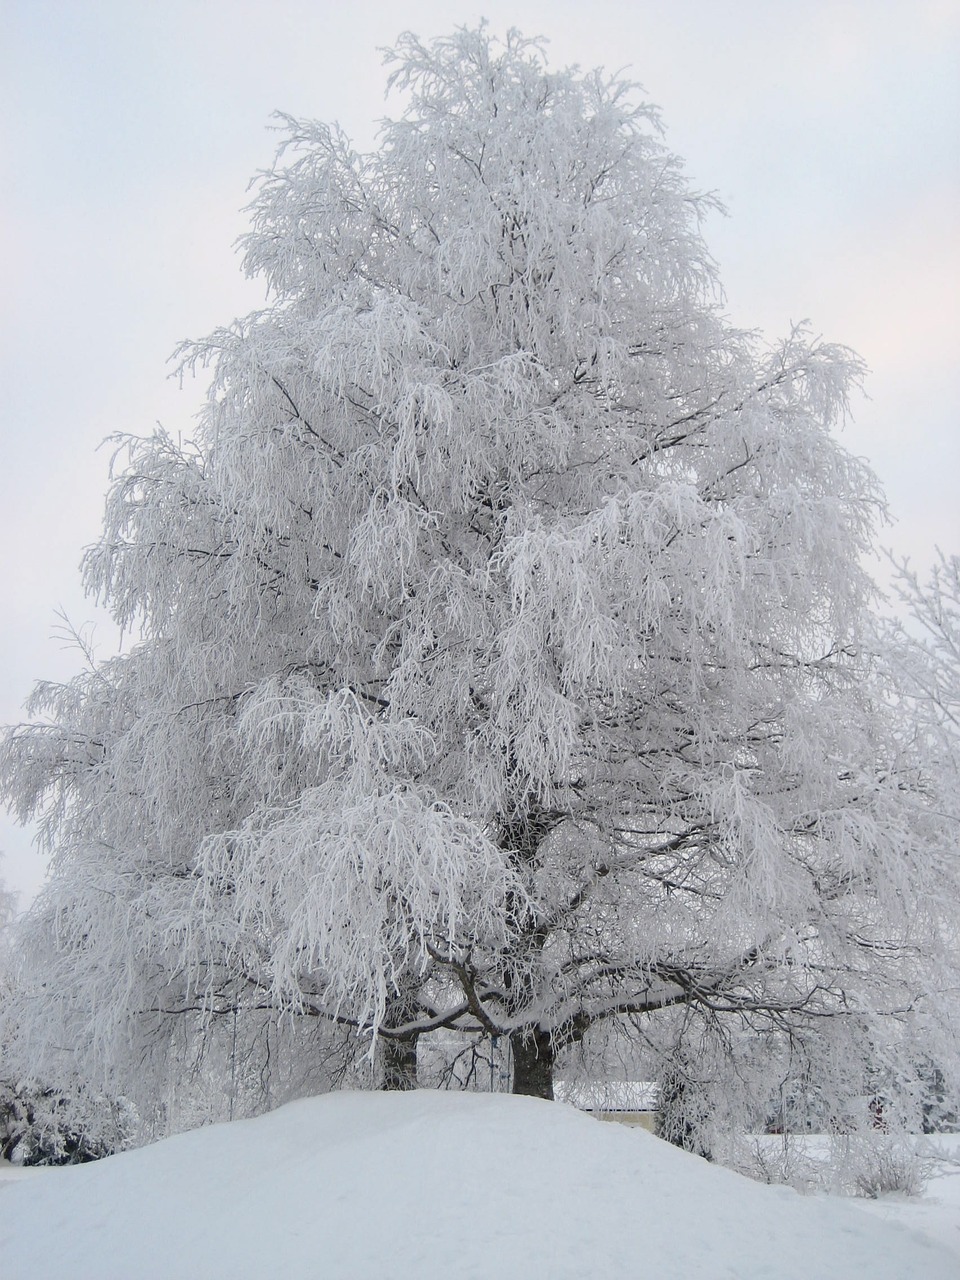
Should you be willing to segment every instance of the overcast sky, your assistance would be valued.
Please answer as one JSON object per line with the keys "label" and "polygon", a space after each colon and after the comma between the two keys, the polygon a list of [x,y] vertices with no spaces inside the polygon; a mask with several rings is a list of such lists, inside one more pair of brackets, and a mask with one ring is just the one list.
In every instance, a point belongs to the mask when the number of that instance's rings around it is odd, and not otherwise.
{"label": "overcast sky", "polygon": [[[844,443],[871,460],[885,486],[895,519],[883,541],[924,568],[937,546],[960,551],[960,365],[960,0],[567,0],[471,3],[392,0],[1,0],[3,182],[0,200],[0,580],[4,612],[0,649],[0,723],[15,722],[35,679],[69,677],[80,661],[55,638],[59,608],[80,628],[98,616],[79,585],[79,553],[97,536],[111,450],[97,447],[112,432],[148,433],[156,422],[188,436],[203,386],[176,387],[166,376],[173,347],[261,304],[261,289],[240,277],[233,242],[243,229],[247,181],[271,162],[276,140],[268,131],[273,110],[340,122],[361,148],[374,145],[377,119],[391,111],[378,50],[408,28],[427,38],[487,16],[493,30],[548,36],[550,62],[629,71],[663,112],[667,144],[684,158],[695,185],[718,193],[730,213],[709,223],[706,236],[720,265],[732,320],[775,337],[807,318],[825,338],[853,345],[873,371]],[[0,822],[1,875],[28,900],[40,883],[44,865],[12,822]],[[96,643],[107,654],[117,641],[101,620]]]}

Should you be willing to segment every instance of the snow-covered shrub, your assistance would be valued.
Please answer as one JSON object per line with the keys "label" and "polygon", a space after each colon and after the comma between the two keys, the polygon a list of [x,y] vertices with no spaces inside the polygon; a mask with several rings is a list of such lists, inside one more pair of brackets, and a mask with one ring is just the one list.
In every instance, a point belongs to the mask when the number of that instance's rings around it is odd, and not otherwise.
{"label": "snow-covered shrub", "polygon": [[758,1181],[771,1185],[787,1185],[806,1193],[822,1187],[825,1167],[823,1159],[818,1159],[809,1138],[790,1134],[751,1136],[740,1146],[739,1156],[734,1166],[738,1171]]}
{"label": "snow-covered shrub", "polygon": [[936,1150],[928,1140],[918,1135],[902,1133],[889,1133],[875,1130],[833,1137],[830,1142],[827,1162],[835,1181],[827,1188],[863,1198],[874,1199],[889,1195],[920,1196],[939,1161]]}
{"label": "snow-covered shrub", "polygon": [[822,1192],[873,1199],[888,1195],[919,1196],[940,1159],[933,1145],[917,1135],[863,1131],[844,1135],[794,1134],[749,1136],[736,1144],[734,1158],[729,1161],[740,1173],[769,1184],[785,1184],[803,1192]]}
{"label": "snow-covered shrub", "polygon": [[0,1157],[19,1166],[81,1164],[111,1154],[125,1145],[132,1129],[133,1116],[123,1104],[110,1102],[81,1090],[72,1095],[33,1084],[0,1082]]}

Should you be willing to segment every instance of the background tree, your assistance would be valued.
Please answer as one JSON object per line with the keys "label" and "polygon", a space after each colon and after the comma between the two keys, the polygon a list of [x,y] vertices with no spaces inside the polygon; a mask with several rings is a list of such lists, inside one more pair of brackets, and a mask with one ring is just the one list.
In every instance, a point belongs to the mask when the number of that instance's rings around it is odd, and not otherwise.
{"label": "background tree", "polygon": [[[939,841],[949,866],[955,867],[960,853],[960,557],[940,552],[925,579],[906,562],[894,562],[892,597],[897,613],[882,620],[877,642],[884,695],[893,704],[900,756],[915,758],[926,811],[937,816],[937,828],[927,839]],[[916,1053],[913,1066],[920,1078],[914,1092],[920,1097],[924,1128],[955,1127],[960,1107],[960,1063],[952,1030],[960,1021],[960,985],[944,976],[940,1009],[928,1009],[914,1035],[917,1044],[926,1048]],[[952,939],[954,956],[960,947],[956,926],[956,901],[947,882],[941,904],[944,934]]]}
{"label": "background tree", "polygon": [[902,615],[887,622],[881,647],[891,684],[900,702],[904,727],[918,731],[923,749],[943,780],[944,801],[957,817],[957,798],[960,791],[960,557],[941,552],[924,582],[907,562],[894,562],[893,594]]}
{"label": "background tree", "polygon": [[133,651],[33,697],[34,721],[6,739],[4,789],[54,852],[53,877],[33,916],[34,956],[46,993],[31,1052],[70,1021],[92,1070],[129,1073],[131,1062],[169,1054],[186,1019],[303,1017],[389,1044],[387,1076],[410,1075],[413,1045],[435,1031],[502,1037],[510,1045],[515,1091],[551,1096],[556,1057],[614,1017],[639,1022],[682,1004],[710,1019],[813,1029],[903,1014],[946,954],[935,902],[956,891],[954,866],[927,853],[912,765],[900,767],[861,645],[871,587],[860,566],[880,499],[871,472],[832,437],[862,370],[855,355],[798,329],[770,350],[723,321],[715,272],[697,229],[710,200],[695,193],[660,140],[657,114],[620,80],[547,68],[538,46],[512,33],[499,45],[481,28],[426,45],[405,35],[390,58],[404,113],[384,124],[377,151],[359,156],[335,127],[285,119],[286,142],[254,198],[244,266],[268,286],[266,308],[182,350],[183,366],[211,369],[210,393],[193,443],[130,439],[108,498],[102,538],[85,559],[88,588],[143,637]]}
{"label": "background tree", "polygon": [[0,878],[0,1021],[5,1032],[0,1043],[0,1158],[22,1165],[58,1165],[87,1162],[117,1149],[123,1142],[131,1126],[123,1109],[94,1094],[73,1074],[68,1087],[72,1064],[62,1073],[59,1086],[55,1088],[37,1079],[16,1053],[16,1011],[23,1008],[18,976],[20,952],[15,940],[17,897]]}

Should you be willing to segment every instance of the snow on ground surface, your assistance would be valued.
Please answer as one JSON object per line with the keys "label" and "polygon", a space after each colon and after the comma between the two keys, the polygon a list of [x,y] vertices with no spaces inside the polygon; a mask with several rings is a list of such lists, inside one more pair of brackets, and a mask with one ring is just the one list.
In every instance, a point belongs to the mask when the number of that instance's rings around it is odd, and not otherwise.
{"label": "snow on ground surface", "polygon": [[566,1106],[516,1096],[418,1092],[408,1094],[338,1093],[290,1104],[264,1117],[204,1128],[87,1165],[22,1175],[0,1192],[0,1267],[5,1280],[273,1280],[468,1280],[904,1280],[959,1280],[960,1255],[922,1233],[864,1211],[862,1203],[761,1185],[673,1148],[642,1130],[601,1123]]}

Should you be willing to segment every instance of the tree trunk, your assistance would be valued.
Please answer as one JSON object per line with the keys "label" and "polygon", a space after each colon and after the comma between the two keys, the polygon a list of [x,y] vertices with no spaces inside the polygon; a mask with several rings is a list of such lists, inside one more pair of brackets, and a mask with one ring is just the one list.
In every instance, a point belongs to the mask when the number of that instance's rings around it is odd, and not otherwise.
{"label": "tree trunk", "polygon": [[[418,1086],[417,1063],[418,1033],[413,1033],[400,1038],[382,1036],[380,1043],[380,1059],[382,1071],[381,1089],[397,1091],[415,1090]],[[415,1019],[419,1003],[417,991],[412,976],[408,974],[402,988],[388,1001],[384,1021],[384,1028],[399,1028]]]}
{"label": "tree trunk", "polygon": [[418,1086],[417,1073],[417,1035],[401,1040],[383,1038],[381,1042],[382,1058],[382,1089],[393,1091],[415,1090]]}
{"label": "tree trunk", "polygon": [[538,1030],[531,1032],[515,1032],[510,1037],[513,1065],[512,1093],[549,1099],[554,1099],[553,1074],[555,1059],[554,1046],[548,1033]]}
{"label": "tree trunk", "polygon": [[658,1108],[655,1130],[657,1136],[687,1151],[712,1161],[712,1156],[701,1132],[701,1124],[705,1116],[705,1103],[702,1097],[697,1098],[695,1089],[681,1061],[670,1064],[660,1080]]}

